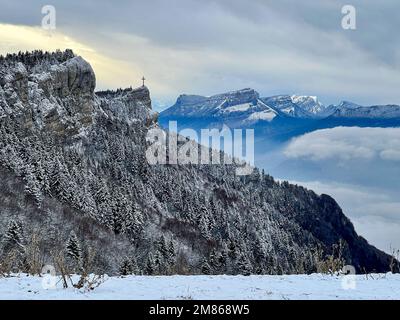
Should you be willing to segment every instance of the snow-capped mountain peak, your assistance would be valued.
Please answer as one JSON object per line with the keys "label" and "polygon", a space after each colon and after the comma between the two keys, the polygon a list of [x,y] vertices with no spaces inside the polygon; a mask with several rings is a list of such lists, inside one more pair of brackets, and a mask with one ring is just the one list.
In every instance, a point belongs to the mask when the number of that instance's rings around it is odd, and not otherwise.
{"label": "snow-capped mountain peak", "polygon": [[312,96],[296,95],[292,95],[291,98],[294,103],[301,103],[308,100],[312,100],[314,103],[318,103],[318,98],[316,96]]}
{"label": "snow-capped mountain peak", "polygon": [[345,101],[341,101],[339,105],[336,107],[341,108],[346,108],[353,109],[358,108],[363,106],[360,105],[349,101],[343,100]]}
{"label": "snow-capped mountain peak", "polygon": [[[314,117],[313,114],[303,108],[303,105],[306,106],[308,101],[308,104],[311,105],[312,104],[304,96],[300,97],[300,96],[279,95],[270,97],[262,98],[262,101],[268,105],[281,113],[286,116],[294,117],[299,118],[310,118]],[[303,102],[300,104],[299,102]]]}
{"label": "snow-capped mountain peak", "polygon": [[311,114],[316,115],[320,114],[326,108],[323,104],[319,102],[318,98],[315,96],[304,96],[292,95],[291,98],[292,102]]}

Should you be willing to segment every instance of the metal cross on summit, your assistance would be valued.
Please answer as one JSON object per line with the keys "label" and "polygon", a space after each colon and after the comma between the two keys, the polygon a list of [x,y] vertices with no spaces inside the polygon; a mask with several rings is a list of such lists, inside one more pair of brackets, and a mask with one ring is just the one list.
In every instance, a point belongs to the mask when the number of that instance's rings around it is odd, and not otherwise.
{"label": "metal cross on summit", "polygon": [[143,76],[141,80],[143,81],[142,87],[143,86],[144,88],[145,84],[145,80],[146,80],[144,76]]}

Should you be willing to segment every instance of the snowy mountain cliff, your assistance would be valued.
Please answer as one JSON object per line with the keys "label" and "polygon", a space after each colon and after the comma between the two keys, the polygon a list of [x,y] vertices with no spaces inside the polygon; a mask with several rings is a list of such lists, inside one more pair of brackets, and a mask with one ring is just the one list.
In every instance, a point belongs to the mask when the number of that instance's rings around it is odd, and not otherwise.
{"label": "snowy mountain cliff", "polygon": [[[235,175],[235,165],[149,165],[144,157],[147,146],[146,135],[149,128],[158,127],[157,114],[152,111],[149,90],[145,87],[95,93],[95,75],[88,62],[69,51],[52,53],[37,52],[0,57],[0,226],[0,253],[3,261],[8,261],[12,270],[33,271],[45,264],[63,261],[71,272],[85,268],[93,272],[113,274],[251,274],[310,273],[327,269],[332,261],[354,265],[359,270],[384,272],[390,269],[390,257],[372,246],[356,234],[352,224],[332,198],[285,182],[277,182],[270,176],[256,169],[251,176],[240,177]],[[175,106],[163,114],[170,115],[229,117],[234,122],[274,121],[278,117],[292,117],[291,108],[301,116],[317,115],[325,109],[316,99],[304,97],[261,98],[253,89],[244,90],[211,97],[180,96]],[[32,252],[40,252],[40,264],[32,258]],[[279,101],[285,101],[286,108],[277,107]]]}

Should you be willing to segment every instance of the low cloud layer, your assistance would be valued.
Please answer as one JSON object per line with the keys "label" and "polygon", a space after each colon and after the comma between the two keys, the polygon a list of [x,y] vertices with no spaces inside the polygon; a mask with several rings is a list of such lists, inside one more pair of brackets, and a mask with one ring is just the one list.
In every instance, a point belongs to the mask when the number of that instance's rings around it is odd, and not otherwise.
{"label": "low cloud layer", "polygon": [[339,204],[354,224],[357,232],[364,237],[372,244],[388,252],[393,248],[400,248],[400,183],[399,179],[400,171],[400,128],[370,128],[348,127],[335,127],[337,128],[318,130],[293,139],[282,151],[286,159],[281,162],[279,173],[286,174],[285,179],[295,180],[297,184],[302,185],[317,192],[331,195]]}
{"label": "low cloud layer", "polygon": [[388,161],[400,161],[400,128],[370,128],[348,127],[338,127],[331,129],[326,129],[315,131],[292,140],[284,152],[288,158],[296,158],[309,159],[314,161],[329,160],[338,160],[343,162],[351,160],[372,160],[376,158]]}
{"label": "low cloud layer", "polygon": [[390,252],[392,248],[400,249],[400,237],[399,233],[400,227],[400,202],[397,193],[375,188],[334,182],[304,181],[292,181],[292,182],[306,187],[313,190],[319,194],[323,193],[333,196],[345,213],[352,221],[358,233],[365,238],[372,244],[385,251]]}

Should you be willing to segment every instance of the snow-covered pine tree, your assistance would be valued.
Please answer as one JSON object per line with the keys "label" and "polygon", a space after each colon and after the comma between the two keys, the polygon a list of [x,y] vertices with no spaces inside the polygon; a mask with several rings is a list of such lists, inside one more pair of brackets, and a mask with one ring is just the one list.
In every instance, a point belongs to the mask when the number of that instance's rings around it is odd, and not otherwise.
{"label": "snow-covered pine tree", "polygon": [[133,205],[133,213],[132,211],[133,218],[131,226],[131,229],[136,236],[140,234],[143,230],[144,226],[144,218],[143,213],[138,204],[135,202]]}
{"label": "snow-covered pine tree", "polygon": [[122,262],[119,269],[119,274],[123,276],[125,276],[130,275],[134,273],[134,267],[131,260],[127,257],[125,257],[125,258]]}
{"label": "snow-covered pine tree", "polygon": [[23,250],[24,247],[23,242],[23,232],[22,225],[18,222],[14,220],[11,220],[6,231],[3,239],[4,247],[4,251],[6,252],[12,250],[12,249]]}
{"label": "snow-covered pine tree", "polygon": [[252,268],[250,263],[247,257],[242,253],[243,254],[240,254],[237,262],[238,272],[243,275],[247,276],[251,274],[252,272]]}
{"label": "snow-covered pine tree", "polygon": [[132,256],[130,260],[131,261],[132,269],[132,274],[139,275],[137,274],[142,274],[141,270],[139,269],[137,261],[135,257],[136,256]]}
{"label": "snow-covered pine tree", "polygon": [[199,227],[201,232],[201,235],[207,240],[211,238],[211,234],[209,229],[209,225],[210,225],[208,216],[204,211],[203,214],[200,218],[198,222]]}
{"label": "snow-covered pine tree", "polygon": [[229,255],[228,257],[229,251],[225,242],[224,244],[223,242],[222,247],[220,252],[220,256],[216,258],[219,259],[216,261],[217,267],[223,270],[227,270],[227,266]]}
{"label": "snow-covered pine tree", "polygon": [[154,274],[165,274],[167,270],[167,267],[165,263],[162,255],[158,249],[157,249],[154,255]]}
{"label": "snow-covered pine tree", "polygon": [[79,240],[74,231],[72,231],[66,244],[66,249],[68,256],[74,260],[77,264],[81,264],[82,255],[82,251],[81,246]]}
{"label": "snow-covered pine tree", "polygon": [[145,268],[145,271],[147,275],[153,275],[155,272],[156,268],[154,259],[152,254],[151,251],[148,255],[148,257]]}
{"label": "snow-covered pine tree", "polygon": [[167,243],[166,239],[164,235],[162,235],[159,240],[157,244],[157,248],[159,252],[160,252],[164,259],[167,259],[168,257],[168,250]]}
{"label": "snow-covered pine tree", "polygon": [[201,270],[202,274],[209,275],[212,273],[211,267],[210,266],[206,259],[204,259],[202,264],[201,266]]}
{"label": "snow-covered pine tree", "polygon": [[175,246],[173,240],[170,240],[168,245],[167,256],[166,260],[168,264],[169,270],[169,272],[171,272],[175,269],[174,268],[176,261],[176,255]]}
{"label": "snow-covered pine tree", "polygon": [[25,182],[26,180],[25,191],[26,193],[34,198],[37,206],[40,207],[43,200],[43,193],[42,193],[40,184],[36,177],[32,167],[28,166],[27,169],[28,169],[24,178]]}
{"label": "snow-covered pine tree", "polygon": [[266,260],[266,255],[265,250],[264,243],[260,237],[256,235],[255,242],[253,253],[255,260],[258,264],[264,264]]}

